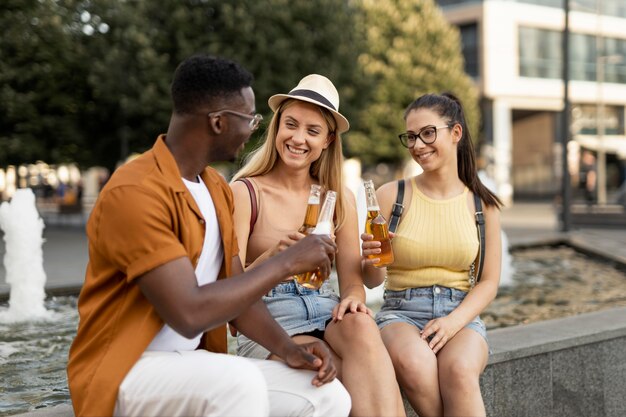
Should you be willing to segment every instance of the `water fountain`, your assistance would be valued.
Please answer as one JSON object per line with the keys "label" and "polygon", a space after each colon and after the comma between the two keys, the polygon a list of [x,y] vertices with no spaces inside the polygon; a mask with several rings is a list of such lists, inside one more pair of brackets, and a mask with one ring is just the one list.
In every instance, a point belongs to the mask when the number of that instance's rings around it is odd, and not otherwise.
{"label": "water fountain", "polygon": [[44,224],[37,211],[35,204],[35,196],[30,188],[17,189],[10,202],[5,202],[0,205],[0,227],[4,232],[4,236],[6,251],[4,258],[4,264],[6,272],[6,281],[10,286],[10,293],[9,308],[5,311],[0,311],[0,322],[7,323],[34,320],[51,319],[51,313],[44,308],[46,275],[43,266],[43,256],[42,245],[44,241],[42,234],[44,228]]}
{"label": "water fountain", "polygon": [[44,222],[40,217],[35,204],[35,196],[30,188],[16,190],[11,201],[0,204],[0,227],[4,233],[5,249],[4,262],[6,281],[10,286],[8,308],[0,308],[0,365],[3,370],[3,377],[0,383],[0,415],[30,410],[34,406],[62,404],[68,402],[68,392],[65,377],[65,364],[68,347],[74,337],[77,318],[75,298],[46,300],[45,288],[46,276],[43,266],[43,238]]}

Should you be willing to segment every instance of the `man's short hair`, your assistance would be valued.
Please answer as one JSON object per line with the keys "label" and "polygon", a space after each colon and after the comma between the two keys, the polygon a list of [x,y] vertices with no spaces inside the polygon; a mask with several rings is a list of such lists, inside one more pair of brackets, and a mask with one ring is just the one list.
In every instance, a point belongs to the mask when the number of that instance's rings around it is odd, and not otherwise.
{"label": "man's short hair", "polygon": [[253,78],[252,74],[235,62],[227,59],[203,54],[198,54],[185,59],[176,69],[171,86],[171,93],[175,114],[193,114],[200,108],[210,105],[215,98],[240,94],[241,89],[252,85]]}

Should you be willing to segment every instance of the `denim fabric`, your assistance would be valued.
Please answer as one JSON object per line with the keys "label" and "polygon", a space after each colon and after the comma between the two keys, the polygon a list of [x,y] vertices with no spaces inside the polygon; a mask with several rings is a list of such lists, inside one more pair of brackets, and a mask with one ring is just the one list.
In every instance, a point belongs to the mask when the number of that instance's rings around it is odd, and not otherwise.
{"label": "denim fabric", "polygon": [[[452,312],[463,300],[467,293],[459,290],[435,285],[431,287],[412,288],[401,291],[385,290],[383,305],[375,318],[377,325],[381,329],[390,324],[398,322],[405,322],[413,325],[422,330],[430,320],[446,316]],[[486,327],[478,315],[465,327],[476,331],[488,342],[487,338]]]}
{"label": "denim fabric", "polygon": [[[331,318],[332,310],[339,301],[339,299],[327,280],[318,291],[304,288],[293,280],[281,283],[271,290],[263,298],[269,311],[274,318],[290,336],[311,332],[317,330],[324,331],[327,323]],[[269,355],[269,351],[241,334],[237,335],[237,355],[265,360]]]}

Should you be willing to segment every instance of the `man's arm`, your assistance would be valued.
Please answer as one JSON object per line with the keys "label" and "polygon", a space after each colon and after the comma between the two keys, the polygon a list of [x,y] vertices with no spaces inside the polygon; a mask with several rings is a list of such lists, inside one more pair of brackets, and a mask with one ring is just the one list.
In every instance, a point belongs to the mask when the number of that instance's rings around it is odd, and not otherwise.
{"label": "man's arm", "polygon": [[204,286],[198,286],[193,266],[187,257],[181,257],[155,268],[138,278],[138,284],[142,292],[153,305],[160,316],[168,325],[183,336],[190,338],[227,322],[240,315],[285,277],[311,270],[319,266],[326,273],[330,273],[332,259],[337,248],[330,238],[318,235],[311,235],[253,269],[242,273],[241,263],[237,269],[240,273],[228,279],[220,280]]}
{"label": "man's arm", "polygon": [[[317,373],[313,380],[313,384],[318,386],[331,381],[335,378],[337,372],[328,349],[321,341],[304,344],[296,344],[271,315],[263,300],[259,300],[232,321],[238,330],[249,338],[263,346],[281,358],[291,367],[315,370]],[[232,263],[232,267],[236,274],[243,272],[239,257],[235,256]]]}

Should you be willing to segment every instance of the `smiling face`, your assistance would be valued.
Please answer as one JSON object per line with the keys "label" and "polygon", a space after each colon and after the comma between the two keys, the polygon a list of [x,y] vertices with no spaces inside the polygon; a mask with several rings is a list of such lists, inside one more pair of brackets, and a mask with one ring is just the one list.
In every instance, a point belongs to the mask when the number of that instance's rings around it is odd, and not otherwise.
{"label": "smiling face", "polygon": [[446,120],[434,111],[426,108],[419,108],[408,112],[406,119],[406,128],[408,133],[419,134],[427,127],[439,127],[436,131],[436,140],[430,144],[426,144],[418,138],[412,148],[409,148],[412,158],[421,166],[424,171],[432,171],[444,167],[450,167],[456,169],[457,163],[457,144],[461,138],[462,134],[462,130],[460,124],[455,124],[449,128],[445,126],[449,124],[449,120]]}
{"label": "smiling face", "polygon": [[282,109],[275,144],[277,152],[282,162],[286,165],[293,168],[308,167],[320,157],[324,149],[328,148],[333,139],[330,133],[329,127],[318,106],[300,101],[295,101]]}

